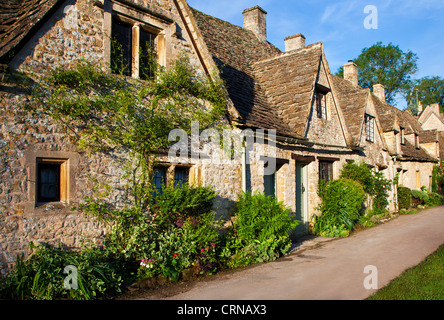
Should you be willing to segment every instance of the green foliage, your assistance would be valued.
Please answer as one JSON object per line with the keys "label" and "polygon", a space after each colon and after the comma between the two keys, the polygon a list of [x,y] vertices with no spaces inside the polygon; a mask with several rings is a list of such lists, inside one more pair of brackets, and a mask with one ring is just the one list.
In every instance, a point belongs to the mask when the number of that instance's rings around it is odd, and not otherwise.
{"label": "green foliage", "polygon": [[[110,258],[107,252],[99,248],[86,248],[79,252],[70,251],[61,247],[56,248],[45,244],[37,247],[31,243],[31,249],[35,249],[33,253],[26,261],[21,257],[18,258],[16,267],[12,274],[4,281],[0,290],[0,296],[5,298],[24,299],[50,300],[55,299],[63,299],[89,300],[116,294],[121,291],[122,280],[116,269],[117,265],[108,262]],[[70,265],[76,267],[78,275],[78,289],[64,289],[64,280],[67,275],[63,273],[65,267]]]}
{"label": "green foliage", "polygon": [[425,204],[432,206],[443,205],[444,203],[444,197],[438,193],[432,192],[428,194],[429,198],[427,203]]}
{"label": "green foliage", "polygon": [[411,195],[413,199],[414,197],[417,203],[418,204],[424,204],[428,202],[429,198],[427,192],[419,190],[412,189],[411,191]]}
{"label": "green foliage", "polygon": [[313,230],[315,234],[328,233],[340,233],[344,230],[352,230],[361,213],[362,204],[364,200],[365,193],[363,188],[359,182],[348,179],[338,179],[327,183],[325,189],[320,207],[322,214],[319,216],[315,216],[315,221]]}
{"label": "green foliage", "polygon": [[162,193],[156,197],[155,201],[151,207],[152,212],[156,215],[156,219],[159,224],[166,225],[172,224],[180,220],[185,220],[191,218],[196,218],[203,214],[211,211],[216,193],[211,187],[207,187],[201,186],[197,187],[184,184],[182,187],[178,188],[173,185],[169,185],[162,189]]}
{"label": "green foliage", "polygon": [[370,300],[444,300],[444,275],[443,271],[444,259],[444,245],[441,245],[434,253],[430,255],[424,260],[417,265],[403,272],[402,274],[368,298]]}
{"label": "green foliage", "polygon": [[182,54],[169,69],[157,67],[157,75],[148,82],[106,72],[98,65],[82,61],[72,68],[60,67],[38,81],[33,90],[34,103],[28,105],[33,112],[43,112],[56,119],[77,142],[80,147],[91,152],[111,152],[116,150],[123,151],[131,156],[131,160],[125,163],[128,201],[146,210],[151,200],[151,174],[155,160],[154,155],[158,150],[167,148],[171,143],[168,139],[169,132],[173,129],[179,127],[190,132],[192,121],[199,121],[200,128],[213,127],[226,111],[226,93],[222,83],[199,74],[196,68],[191,65],[187,56]]}
{"label": "green foliage", "polygon": [[[410,85],[411,78],[417,71],[417,55],[410,51],[404,52],[398,46],[391,43],[387,45],[383,45],[381,41],[367,48],[362,49],[360,55],[352,61],[356,63],[359,69],[358,82],[361,87],[372,89],[374,84],[381,83],[385,86],[386,101],[390,104],[394,103],[394,98],[396,94],[404,92]],[[338,70],[337,75],[344,76],[342,67]]]}
{"label": "green foliage", "polygon": [[224,263],[230,268],[242,267],[250,264],[271,261],[276,259],[285,254],[289,249],[291,244],[290,235],[299,222],[290,216],[290,210],[284,207],[282,203],[277,201],[275,197],[262,194],[256,194],[252,195],[250,192],[240,194],[237,202],[234,220],[233,227],[227,230],[225,234],[221,239],[220,244],[219,255],[220,261]]}
{"label": "green foliage", "polygon": [[365,192],[373,198],[373,210],[374,214],[380,214],[385,211],[388,204],[389,191],[391,187],[391,180],[384,178],[383,172],[379,172],[372,169],[364,162],[358,163],[353,162],[345,164],[341,172],[340,178],[350,179],[359,182],[363,187]]}
{"label": "green foliage", "polygon": [[411,206],[411,190],[407,187],[402,186],[398,186],[398,208],[399,210],[404,209],[409,209]]}
{"label": "green foliage", "polygon": [[236,204],[236,209],[235,213],[236,221],[236,231],[238,236],[243,240],[248,242],[256,240],[262,242],[273,236],[280,237],[288,237],[299,222],[291,218],[289,209],[285,208],[282,202],[277,202],[276,198],[272,196],[266,196],[263,194],[259,194],[252,195],[251,192],[241,193]]}
{"label": "green foliage", "polygon": [[[418,111],[417,106],[418,102],[421,102],[424,107],[431,104],[438,103],[442,107],[444,104],[444,79],[438,76],[433,77],[425,77],[412,81],[409,86],[405,87],[405,92],[404,94],[407,101],[407,109],[411,110],[414,115],[417,115]],[[440,112],[444,111],[441,108]]]}

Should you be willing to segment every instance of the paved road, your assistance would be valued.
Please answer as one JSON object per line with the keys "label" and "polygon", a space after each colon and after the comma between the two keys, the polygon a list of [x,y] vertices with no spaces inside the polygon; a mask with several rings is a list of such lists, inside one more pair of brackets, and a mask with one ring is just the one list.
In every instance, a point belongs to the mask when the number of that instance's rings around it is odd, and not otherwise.
{"label": "paved road", "polygon": [[389,222],[355,234],[349,237],[327,241],[319,238],[308,243],[318,244],[299,251],[283,259],[224,276],[215,280],[197,283],[191,290],[171,297],[168,299],[223,300],[250,300],[337,299],[364,299],[377,290],[367,289],[363,285],[366,277],[376,275],[375,270],[364,273],[365,266],[371,265],[377,267],[377,285],[380,289],[407,269],[418,264],[444,243],[444,206],[427,209],[417,214],[401,216]]}

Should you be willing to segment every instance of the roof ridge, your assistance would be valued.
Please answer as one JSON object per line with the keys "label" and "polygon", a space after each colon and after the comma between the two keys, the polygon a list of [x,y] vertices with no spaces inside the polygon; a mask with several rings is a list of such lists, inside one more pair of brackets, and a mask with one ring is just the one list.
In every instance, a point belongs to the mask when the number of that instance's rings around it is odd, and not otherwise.
{"label": "roof ridge", "polygon": [[288,52],[282,52],[273,57],[265,58],[265,59],[254,62],[253,65],[268,62],[272,60],[277,59],[283,58],[302,53],[304,51],[306,51],[314,49],[322,49],[322,42],[317,42],[304,47],[299,49]]}

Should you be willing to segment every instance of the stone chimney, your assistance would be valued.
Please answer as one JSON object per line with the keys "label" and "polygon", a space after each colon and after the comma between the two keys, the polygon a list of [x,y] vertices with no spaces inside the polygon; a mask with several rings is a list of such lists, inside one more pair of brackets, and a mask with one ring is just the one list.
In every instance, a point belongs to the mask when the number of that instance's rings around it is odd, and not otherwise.
{"label": "stone chimney", "polygon": [[294,35],[287,37],[284,39],[285,43],[285,52],[287,52],[300,49],[305,47],[305,36],[299,33],[299,34]]}
{"label": "stone chimney", "polygon": [[352,61],[350,60],[349,62],[343,65],[343,69],[344,79],[347,80],[353,84],[353,85],[358,86],[358,68],[356,64]]}
{"label": "stone chimney", "polygon": [[243,10],[243,27],[248,30],[252,31],[258,38],[258,39],[262,41],[266,41],[267,37],[266,20],[266,16],[267,12],[259,6],[255,6],[248,9]]}
{"label": "stone chimney", "polygon": [[386,102],[385,95],[385,87],[381,84],[377,84],[373,85],[373,92],[381,101]]}
{"label": "stone chimney", "polygon": [[418,101],[418,107],[417,105],[418,111],[418,115],[420,115],[423,111],[423,107],[421,101]]}

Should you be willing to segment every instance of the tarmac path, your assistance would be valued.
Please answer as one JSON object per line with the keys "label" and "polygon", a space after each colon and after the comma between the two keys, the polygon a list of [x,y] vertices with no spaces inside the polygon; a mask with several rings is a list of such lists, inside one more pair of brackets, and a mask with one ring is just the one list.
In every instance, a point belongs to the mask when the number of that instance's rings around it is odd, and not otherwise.
{"label": "tarmac path", "polygon": [[[402,215],[388,222],[354,234],[347,238],[329,239],[319,237],[305,242],[292,254],[276,261],[259,265],[237,272],[227,274],[214,280],[198,282],[189,290],[167,298],[175,300],[295,300],[299,299],[310,300],[359,300],[364,299],[390,282],[405,270],[418,264],[444,243],[444,205],[409,215]],[[377,290],[368,286],[376,286]]]}

